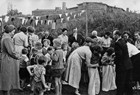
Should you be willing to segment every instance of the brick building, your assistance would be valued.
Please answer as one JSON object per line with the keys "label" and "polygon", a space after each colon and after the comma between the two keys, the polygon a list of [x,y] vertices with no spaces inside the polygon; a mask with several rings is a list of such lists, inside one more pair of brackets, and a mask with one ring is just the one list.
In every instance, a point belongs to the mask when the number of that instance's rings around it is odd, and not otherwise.
{"label": "brick building", "polygon": [[93,2],[84,2],[76,5],[78,6],[76,7],[75,7],[67,9],[68,11],[72,11],[85,10],[85,9],[94,11],[103,12],[108,12],[121,13],[119,12],[124,13],[125,11],[125,10],[121,8],[109,6],[109,5],[103,3]]}
{"label": "brick building", "polygon": [[62,10],[60,7],[56,7],[55,9],[43,9],[45,10],[41,9],[37,9],[33,11],[32,10],[32,15],[37,16],[50,15],[61,14],[66,12],[70,12],[68,13],[73,12],[74,12],[87,9],[88,10],[100,12],[109,12],[113,13],[111,12],[118,13],[123,13],[126,11],[124,9],[120,8],[107,5],[107,4],[95,2],[84,2],[79,4],[78,3],[76,7],[68,8],[67,9],[66,4],[67,3],[63,2],[62,6]]}

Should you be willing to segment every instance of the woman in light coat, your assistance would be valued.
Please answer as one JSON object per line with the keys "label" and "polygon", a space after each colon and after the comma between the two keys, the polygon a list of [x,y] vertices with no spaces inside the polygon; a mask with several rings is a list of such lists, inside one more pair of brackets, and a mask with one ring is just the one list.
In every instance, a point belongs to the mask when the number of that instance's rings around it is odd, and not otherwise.
{"label": "woman in light coat", "polygon": [[19,81],[19,74],[17,68],[18,64],[17,66],[17,61],[15,60],[19,59],[19,55],[17,54],[16,54],[14,45],[12,39],[13,34],[14,36],[15,29],[13,25],[9,25],[5,28],[5,32],[2,38],[1,43],[2,58],[1,62],[0,75],[0,90],[2,90],[4,95],[10,95],[10,93],[9,93],[11,89],[18,89],[20,88]]}

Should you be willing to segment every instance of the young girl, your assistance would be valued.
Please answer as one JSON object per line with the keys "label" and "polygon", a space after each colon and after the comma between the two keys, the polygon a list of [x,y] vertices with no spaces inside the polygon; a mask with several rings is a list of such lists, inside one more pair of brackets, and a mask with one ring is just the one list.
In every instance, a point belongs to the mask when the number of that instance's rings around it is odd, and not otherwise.
{"label": "young girl", "polygon": [[43,42],[43,47],[42,52],[44,56],[46,54],[48,49],[50,46],[50,40],[48,39],[44,39]]}
{"label": "young girl", "polygon": [[37,63],[36,59],[38,59],[37,51],[38,53],[37,49],[33,48],[32,51],[32,53],[30,61],[30,65],[36,65]]}
{"label": "young girl", "polygon": [[54,76],[55,81],[55,85],[56,95],[62,95],[62,88],[61,77],[64,71],[64,62],[63,57],[64,59],[63,54],[63,50],[61,48],[61,40],[59,39],[54,39],[53,42],[54,48],[57,50],[55,50],[53,55],[51,55],[52,61],[52,69],[53,67],[52,74],[53,78]]}
{"label": "young girl", "polygon": [[99,61],[101,56],[100,52],[101,54],[101,47],[99,46],[94,46],[90,47],[90,48],[92,52],[91,64],[94,65],[92,67],[88,67],[89,81],[88,91],[88,95],[94,95],[99,94],[100,90],[100,79],[98,69],[99,65]]}
{"label": "young girl", "polygon": [[26,83],[29,82],[30,75],[29,74],[26,67],[29,65],[29,60],[27,56],[28,52],[28,51],[25,47],[22,51],[22,53],[20,61],[20,68],[19,72],[21,84],[21,87],[22,89],[25,88],[26,84],[25,86],[25,81]]}
{"label": "young girl", "polygon": [[33,48],[37,49],[37,55],[42,56],[43,55],[42,50],[42,44],[40,42],[36,42],[35,45],[35,47]]}
{"label": "young girl", "polygon": [[46,54],[45,55],[46,59],[47,57],[47,61],[45,65],[46,72],[45,79],[46,77],[46,82],[47,82],[49,87],[48,90],[48,92],[51,88],[52,78],[51,73],[52,61],[50,56],[52,55],[54,50],[53,47],[49,47]]}
{"label": "young girl", "polygon": [[[45,70],[44,65],[46,62],[46,58],[44,56],[40,56],[38,60],[38,64],[36,65],[28,66],[27,69],[31,76],[33,76],[33,91],[34,95],[44,95],[45,89],[49,88],[48,87],[45,82]],[[32,71],[33,68],[33,73]]]}
{"label": "young girl", "polygon": [[108,48],[101,60],[102,64],[103,64],[102,71],[102,90],[104,91],[115,90],[116,89],[115,78],[115,73],[116,75],[115,71],[114,58],[115,57],[114,54],[114,49],[113,48],[109,48],[109,50]]}

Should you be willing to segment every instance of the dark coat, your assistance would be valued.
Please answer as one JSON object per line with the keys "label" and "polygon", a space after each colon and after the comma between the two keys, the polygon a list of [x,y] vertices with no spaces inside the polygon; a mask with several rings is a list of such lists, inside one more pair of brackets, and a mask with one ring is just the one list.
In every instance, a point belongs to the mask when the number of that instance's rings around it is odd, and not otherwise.
{"label": "dark coat", "polygon": [[72,35],[74,34],[70,35],[69,35],[68,39],[70,47],[71,46],[73,42],[77,42],[79,45],[79,46],[83,45],[83,44],[85,40],[83,36],[79,34],[77,34],[77,39],[74,39],[76,38]]}
{"label": "dark coat", "polygon": [[126,70],[129,70],[133,68],[131,60],[129,57],[128,53],[128,49],[126,44],[124,40],[123,39],[119,39],[116,43],[115,41],[115,47],[114,45],[115,50],[115,54],[116,56],[115,60],[116,68],[116,72],[120,72],[120,73]]}

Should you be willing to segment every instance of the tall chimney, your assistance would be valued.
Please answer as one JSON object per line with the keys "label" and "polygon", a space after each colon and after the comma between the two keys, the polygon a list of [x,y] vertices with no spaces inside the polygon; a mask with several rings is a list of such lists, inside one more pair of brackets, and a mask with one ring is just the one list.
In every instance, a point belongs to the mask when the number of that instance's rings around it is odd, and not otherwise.
{"label": "tall chimney", "polygon": [[63,2],[62,5],[62,10],[65,11],[66,11],[66,2]]}

